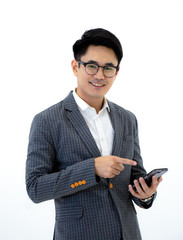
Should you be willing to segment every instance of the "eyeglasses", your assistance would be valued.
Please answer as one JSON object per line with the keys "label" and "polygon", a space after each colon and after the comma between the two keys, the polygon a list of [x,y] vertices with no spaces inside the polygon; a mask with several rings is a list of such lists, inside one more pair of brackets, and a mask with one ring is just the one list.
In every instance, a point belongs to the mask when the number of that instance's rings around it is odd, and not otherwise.
{"label": "eyeglasses", "polygon": [[103,72],[104,76],[110,78],[114,77],[116,73],[119,69],[118,65],[117,67],[108,65],[104,66],[99,66],[98,64],[94,63],[87,62],[77,61],[85,67],[85,70],[88,75],[95,75],[98,71],[100,67],[103,68]]}

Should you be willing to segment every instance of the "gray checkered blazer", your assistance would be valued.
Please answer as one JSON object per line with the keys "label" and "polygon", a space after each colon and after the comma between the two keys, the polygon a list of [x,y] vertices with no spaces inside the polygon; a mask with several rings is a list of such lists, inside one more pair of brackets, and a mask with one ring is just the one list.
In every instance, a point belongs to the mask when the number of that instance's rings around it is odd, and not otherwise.
{"label": "gray checkered blazer", "polygon": [[[117,156],[135,160],[138,164],[134,167],[126,165],[124,171],[114,178],[110,179],[103,179],[95,175],[94,158],[99,157],[100,153],[87,125],[79,111],[76,103],[71,92],[64,100],[42,112],[36,115],[33,120],[30,132],[28,151],[26,166],[26,185],[28,194],[32,201],[36,203],[48,200],[54,199],[56,211],[55,223],[54,240],[61,240],[137,240],[141,239],[136,213],[128,187],[129,183],[135,179],[146,174],[141,158],[138,137],[137,121],[134,115],[130,112],[109,101],[111,119],[115,133],[112,154]],[[137,205],[148,209],[152,204],[142,206],[138,199],[133,199]]]}

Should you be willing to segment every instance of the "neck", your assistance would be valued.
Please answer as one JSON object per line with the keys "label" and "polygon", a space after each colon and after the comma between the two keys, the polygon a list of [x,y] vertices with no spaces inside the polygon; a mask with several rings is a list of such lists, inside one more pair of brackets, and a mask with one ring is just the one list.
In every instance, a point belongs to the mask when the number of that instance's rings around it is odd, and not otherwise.
{"label": "neck", "polygon": [[92,98],[92,101],[87,102],[88,105],[94,108],[95,108],[95,109],[97,113],[97,115],[102,108],[104,103],[104,98],[102,99],[95,99],[93,100]]}
{"label": "neck", "polygon": [[102,108],[105,100],[105,97],[100,97],[96,98],[98,97],[95,98],[86,96],[88,97],[86,99],[85,97],[80,95],[77,90],[76,88],[75,90],[76,92],[79,97],[84,101],[91,107],[95,108],[95,109],[97,113],[97,115]]}

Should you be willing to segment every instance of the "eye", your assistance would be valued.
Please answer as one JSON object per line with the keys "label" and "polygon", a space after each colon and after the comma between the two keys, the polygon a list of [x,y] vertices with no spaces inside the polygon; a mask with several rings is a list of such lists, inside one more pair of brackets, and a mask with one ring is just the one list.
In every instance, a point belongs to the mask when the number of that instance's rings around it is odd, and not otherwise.
{"label": "eye", "polygon": [[97,65],[93,64],[87,64],[87,68],[92,69],[97,69]]}
{"label": "eye", "polygon": [[113,71],[115,69],[113,67],[109,66],[105,66],[105,68],[104,66],[105,70],[109,71]]}

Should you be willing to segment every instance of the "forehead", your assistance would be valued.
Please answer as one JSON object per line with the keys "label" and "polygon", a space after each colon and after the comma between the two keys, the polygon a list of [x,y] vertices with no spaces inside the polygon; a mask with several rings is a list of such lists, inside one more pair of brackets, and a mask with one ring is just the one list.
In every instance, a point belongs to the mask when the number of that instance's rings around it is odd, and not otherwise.
{"label": "forehead", "polygon": [[104,65],[106,63],[113,63],[114,65],[118,65],[118,61],[114,51],[113,50],[113,49],[102,46],[98,46],[90,45],[87,50],[85,54],[81,57],[81,60],[85,62],[92,60],[102,65]]}

